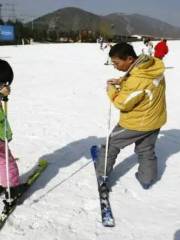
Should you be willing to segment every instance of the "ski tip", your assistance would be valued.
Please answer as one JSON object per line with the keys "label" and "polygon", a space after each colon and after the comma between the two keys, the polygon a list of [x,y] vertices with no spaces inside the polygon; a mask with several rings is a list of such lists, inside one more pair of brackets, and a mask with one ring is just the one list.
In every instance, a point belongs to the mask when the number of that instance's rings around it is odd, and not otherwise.
{"label": "ski tip", "polygon": [[115,227],[115,224],[114,219],[107,219],[109,220],[105,219],[107,220],[103,220],[103,222],[102,222],[104,227]]}
{"label": "ski tip", "polygon": [[47,160],[43,159],[40,159],[39,161],[39,165],[42,167],[46,167],[48,164]]}
{"label": "ski tip", "polygon": [[108,223],[106,223],[103,223],[104,228],[105,227],[109,227],[110,228],[115,227],[115,224],[113,223],[108,224],[110,223],[106,224]]}

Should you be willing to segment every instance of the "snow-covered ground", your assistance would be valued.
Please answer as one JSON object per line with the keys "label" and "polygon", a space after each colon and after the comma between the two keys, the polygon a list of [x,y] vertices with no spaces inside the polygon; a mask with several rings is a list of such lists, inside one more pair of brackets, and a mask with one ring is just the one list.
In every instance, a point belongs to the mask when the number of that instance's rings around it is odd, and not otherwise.
{"label": "snow-covered ground", "polygon": [[[18,164],[22,178],[25,178],[40,158],[47,159],[49,163],[48,168],[33,186],[27,195],[23,205],[18,206],[0,233],[0,239],[9,240],[30,240],[34,239],[53,240],[110,240],[114,239],[123,240],[180,240],[180,193],[179,189],[180,181],[180,113],[179,101],[180,83],[180,41],[170,41],[169,45],[170,51],[165,60],[166,70],[168,122],[162,129],[157,145],[157,153],[159,160],[159,175],[161,179],[151,189],[146,191],[142,189],[134,177],[137,167],[137,159],[133,151],[133,146],[128,147],[121,152],[117,160],[112,181],[111,203],[116,223],[116,228],[104,228],[101,224],[100,210],[94,169],[90,159],[89,149],[92,144],[99,144],[105,140],[109,102],[105,92],[106,79],[123,75],[111,66],[105,66],[107,51],[100,50],[97,44],[37,44],[29,46],[6,46],[0,47],[0,57],[10,62],[15,72],[15,77],[9,102],[9,119],[14,132],[14,140],[9,144],[15,156],[19,158]],[[117,123],[119,112],[113,108],[112,119],[112,126]],[[143,47],[143,43],[134,43],[135,48],[139,54]]]}

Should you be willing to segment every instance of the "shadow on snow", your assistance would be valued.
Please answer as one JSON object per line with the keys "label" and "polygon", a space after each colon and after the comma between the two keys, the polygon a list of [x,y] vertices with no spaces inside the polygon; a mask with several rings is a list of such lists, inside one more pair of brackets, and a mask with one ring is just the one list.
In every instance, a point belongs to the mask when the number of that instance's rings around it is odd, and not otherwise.
{"label": "shadow on snow", "polygon": [[180,230],[176,231],[176,232],[174,236],[174,240],[180,240]]}
{"label": "shadow on snow", "polygon": [[[51,192],[80,171],[84,169],[87,165],[91,163],[90,150],[91,145],[99,145],[105,142],[105,138],[100,138],[93,136],[82,139],[72,142],[61,148],[49,154],[40,157],[40,159],[46,159],[49,163],[48,167],[42,175],[44,175],[38,179],[38,183],[35,183],[27,193],[24,199],[28,198],[32,194],[39,189],[44,188],[48,182],[58,174],[61,169],[66,167],[70,165],[84,157],[89,161],[68,176],[63,180],[62,180],[53,187],[38,198],[34,202],[38,201],[45,196],[50,192]],[[180,129],[173,129],[171,130],[162,130],[159,135],[157,142],[156,148],[156,152],[158,159],[158,177],[160,181],[166,168],[166,162],[170,156],[180,151]],[[131,169],[137,164],[137,158],[134,153],[132,155],[120,162],[119,164],[117,163],[115,167],[111,178],[110,185],[111,186],[115,185],[119,178],[123,176]],[[26,179],[28,175],[32,172],[32,168],[29,172],[22,176],[22,179]],[[118,157],[119,159],[121,156],[121,152]]]}
{"label": "shadow on snow", "polygon": [[[49,190],[45,193],[38,199],[33,201],[38,201],[53,190],[58,187],[87,166],[91,163],[90,148],[93,144],[102,144],[103,142],[103,138],[98,138],[94,136],[91,136],[86,138],[72,142],[61,148],[51,153],[41,156],[40,159],[44,159],[48,161],[48,166],[47,168],[42,174],[38,180],[38,183],[34,183],[30,190],[24,195],[23,200],[23,201],[31,195],[36,191],[45,187],[47,183],[51,181],[61,170],[63,168],[67,167],[75,162],[79,160],[83,157],[87,159],[88,160],[85,164],[75,171],[62,180]],[[22,176],[21,177],[22,180],[25,180],[33,171],[33,167],[32,169]]]}

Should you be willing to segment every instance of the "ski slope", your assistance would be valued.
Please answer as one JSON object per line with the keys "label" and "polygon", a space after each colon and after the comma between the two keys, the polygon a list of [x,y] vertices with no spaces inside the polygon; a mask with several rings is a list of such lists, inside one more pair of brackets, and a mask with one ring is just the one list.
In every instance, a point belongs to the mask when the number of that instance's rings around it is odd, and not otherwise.
{"label": "ski slope", "polygon": [[[110,240],[114,239],[123,240],[180,240],[180,193],[179,189],[180,181],[180,113],[179,101],[180,77],[180,41],[168,41],[170,51],[165,59],[166,71],[168,122],[162,129],[158,139],[156,151],[159,159],[159,174],[160,180],[149,190],[143,190],[133,175],[137,169],[137,159],[133,150],[135,146],[129,146],[121,152],[117,160],[112,179],[112,191],[110,195],[112,208],[116,222],[116,228],[104,228],[101,224],[100,210],[94,169],[90,158],[89,149],[92,144],[99,144],[105,141],[109,103],[105,89],[107,79],[123,75],[112,67],[103,65],[107,58],[107,50],[102,51],[97,44],[37,44],[25,46],[0,46],[0,58],[8,60],[14,69],[15,77],[8,107],[8,115],[14,134],[14,138],[10,145],[11,150],[18,159],[18,164],[22,180],[25,179],[39,159],[48,159],[49,167],[33,186],[26,196],[24,204],[17,207],[0,233],[0,239],[11,240],[30,240],[34,239],[53,240]],[[117,123],[119,112],[113,108],[112,117],[112,127]],[[138,55],[143,47],[143,42],[133,43]]]}

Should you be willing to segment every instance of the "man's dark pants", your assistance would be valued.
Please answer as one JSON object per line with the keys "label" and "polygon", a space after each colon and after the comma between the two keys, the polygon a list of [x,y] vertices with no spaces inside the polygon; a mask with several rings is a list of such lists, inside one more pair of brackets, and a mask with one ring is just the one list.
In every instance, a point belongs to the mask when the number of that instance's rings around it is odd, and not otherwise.
{"label": "man's dark pants", "polygon": [[[135,142],[135,152],[138,156],[139,167],[138,168],[138,174],[139,180],[143,183],[147,184],[157,179],[157,158],[155,154],[155,145],[160,128],[156,130],[150,131],[138,131],[130,130],[120,127],[122,126],[116,125],[109,137],[109,144],[107,162],[107,168],[106,175],[108,176],[112,170],[116,160],[118,154],[119,154],[120,150],[129,145]],[[105,147],[106,146],[102,145],[100,150],[99,159],[98,157],[96,168],[97,176],[99,179],[104,175],[105,151]]]}

